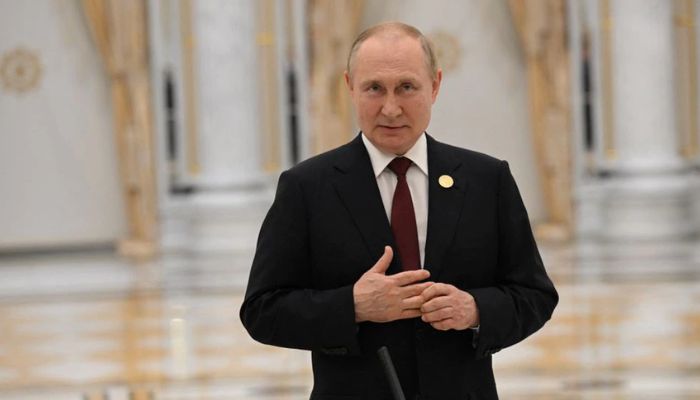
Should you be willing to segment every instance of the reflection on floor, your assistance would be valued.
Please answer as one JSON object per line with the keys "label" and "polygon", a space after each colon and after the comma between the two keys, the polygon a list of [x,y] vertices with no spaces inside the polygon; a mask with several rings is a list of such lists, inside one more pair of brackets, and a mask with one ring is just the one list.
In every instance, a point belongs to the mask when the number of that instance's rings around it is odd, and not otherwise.
{"label": "reflection on floor", "polygon": [[[71,399],[183,399],[307,399],[310,386],[309,356],[305,352],[273,348],[255,343],[245,334],[237,315],[251,254],[207,256],[171,255],[147,264],[127,263],[105,252],[91,254],[14,256],[0,258],[0,399]],[[700,242],[664,244],[543,246],[543,257],[560,290],[561,303],[547,327],[521,344],[494,355],[497,378],[502,399],[700,399]]]}

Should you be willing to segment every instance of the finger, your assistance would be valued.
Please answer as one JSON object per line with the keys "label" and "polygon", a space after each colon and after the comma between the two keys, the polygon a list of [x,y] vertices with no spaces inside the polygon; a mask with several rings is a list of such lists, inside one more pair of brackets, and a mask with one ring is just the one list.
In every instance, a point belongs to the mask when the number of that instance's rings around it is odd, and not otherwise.
{"label": "finger", "polygon": [[402,300],[402,307],[405,309],[415,309],[422,313],[421,307],[423,304],[423,300],[422,296],[418,295],[406,298]]}
{"label": "finger", "polygon": [[430,272],[426,270],[423,269],[419,270],[406,271],[402,272],[392,275],[393,280],[397,286],[405,286],[413,283],[422,281],[430,277]]}
{"label": "finger", "polygon": [[454,308],[450,307],[446,307],[429,313],[423,313],[421,317],[423,321],[428,323],[432,323],[452,318],[453,316]]}
{"label": "finger", "polygon": [[436,297],[441,296],[447,295],[451,292],[453,287],[449,285],[442,283],[436,283],[425,289],[423,293],[424,299],[425,297],[426,302]]}
{"label": "finger", "polygon": [[375,264],[371,267],[369,271],[384,274],[390,265],[393,258],[393,249],[389,246],[384,246],[384,252]]}
{"label": "finger", "polygon": [[[428,301],[424,301],[423,305],[420,310],[424,313],[429,313],[443,308],[452,306],[452,299],[448,296],[438,296]],[[423,299],[426,298],[422,295]]]}
{"label": "finger", "polygon": [[435,329],[443,331],[446,331],[454,328],[454,320],[452,319],[446,319],[440,321],[431,323],[430,325]]}
{"label": "finger", "polygon": [[414,284],[404,286],[400,288],[400,295],[405,298],[410,297],[416,296],[420,296],[426,289],[434,283],[432,282],[424,282],[420,283]]}
{"label": "finger", "polygon": [[400,314],[399,319],[404,319],[417,318],[421,316],[421,313],[419,309],[404,309],[406,310],[402,310]]}

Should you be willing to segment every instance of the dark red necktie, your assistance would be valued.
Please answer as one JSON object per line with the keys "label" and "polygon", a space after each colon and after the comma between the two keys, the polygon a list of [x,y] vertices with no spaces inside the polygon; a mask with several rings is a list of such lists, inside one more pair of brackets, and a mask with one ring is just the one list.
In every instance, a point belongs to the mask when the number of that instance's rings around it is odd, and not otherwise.
{"label": "dark red necktie", "polygon": [[405,157],[397,157],[391,161],[388,166],[396,175],[398,179],[393,198],[391,216],[391,226],[401,262],[403,270],[407,270],[420,269],[421,265],[416,220],[411,195],[406,178],[406,172],[413,162]]}

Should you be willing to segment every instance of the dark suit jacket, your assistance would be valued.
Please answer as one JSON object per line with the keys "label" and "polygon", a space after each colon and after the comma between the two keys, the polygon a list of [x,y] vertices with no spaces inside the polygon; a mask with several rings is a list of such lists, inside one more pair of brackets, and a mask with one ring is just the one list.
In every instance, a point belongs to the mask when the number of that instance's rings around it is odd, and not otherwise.
{"label": "dark suit jacket", "polygon": [[[507,163],[482,154],[443,144],[428,136],[429,202],[425,263],[433,281],[449,283],[474,295],[480,314],[480,331],[439,331],[417,318],[386,323],[355,323],[352,285],[381,257],[384,245],[395,245],[366,149],[359,136],[348,144],[300,163],[280,176],[275,200],[262,225],[245,298],[240,313],[243,324],[254,339],[266,344],[312,351],[314,382],[311,400],[392,399],[376,351],[381,346],[388,346],[407,397],[433,400],[496,399],[497,395],[491,363],[491,354],[520,341],[540,328],[550,318],[559,298],[545,271],[532,234],[527,214]],[[452,176],[455,184],[450,188],[440,187],[438,177],[444,174]],[[394,256],[389,273],[401,271],[399,256]]]}

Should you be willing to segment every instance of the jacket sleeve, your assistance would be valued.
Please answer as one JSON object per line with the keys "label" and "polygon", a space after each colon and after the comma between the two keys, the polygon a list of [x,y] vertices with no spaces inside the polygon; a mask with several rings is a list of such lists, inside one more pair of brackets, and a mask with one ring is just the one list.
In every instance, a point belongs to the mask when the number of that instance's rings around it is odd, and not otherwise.
{"label": "jacket sleeve", "polygon": [[240,317],[243,324],[253,338],[261,343],[284,347],[318,351],[329,354],[351,354],[359,352],[355,319],[352,285],[336,288],[315,288],[313,282],[313,271],[310,259],[309,226],[310,214],[300,179],[290,171],[286,171],[280,177],[274,201],[261,227],[244,301],[240,311]]}
{"label": "jacket sleeve", "polygon": [[506,347],[519,342],[539,329],[549,320],[558,301],[558,295],[546,272],[534,239],[526,210],[507,163],[502,160],[499,173],[497,201],[498,205],[498,244],[497,281],[495,286],[469,290],[476,300],[480,316],[479,340],[475,340],[476,354],[478,358],[486,357]]}

